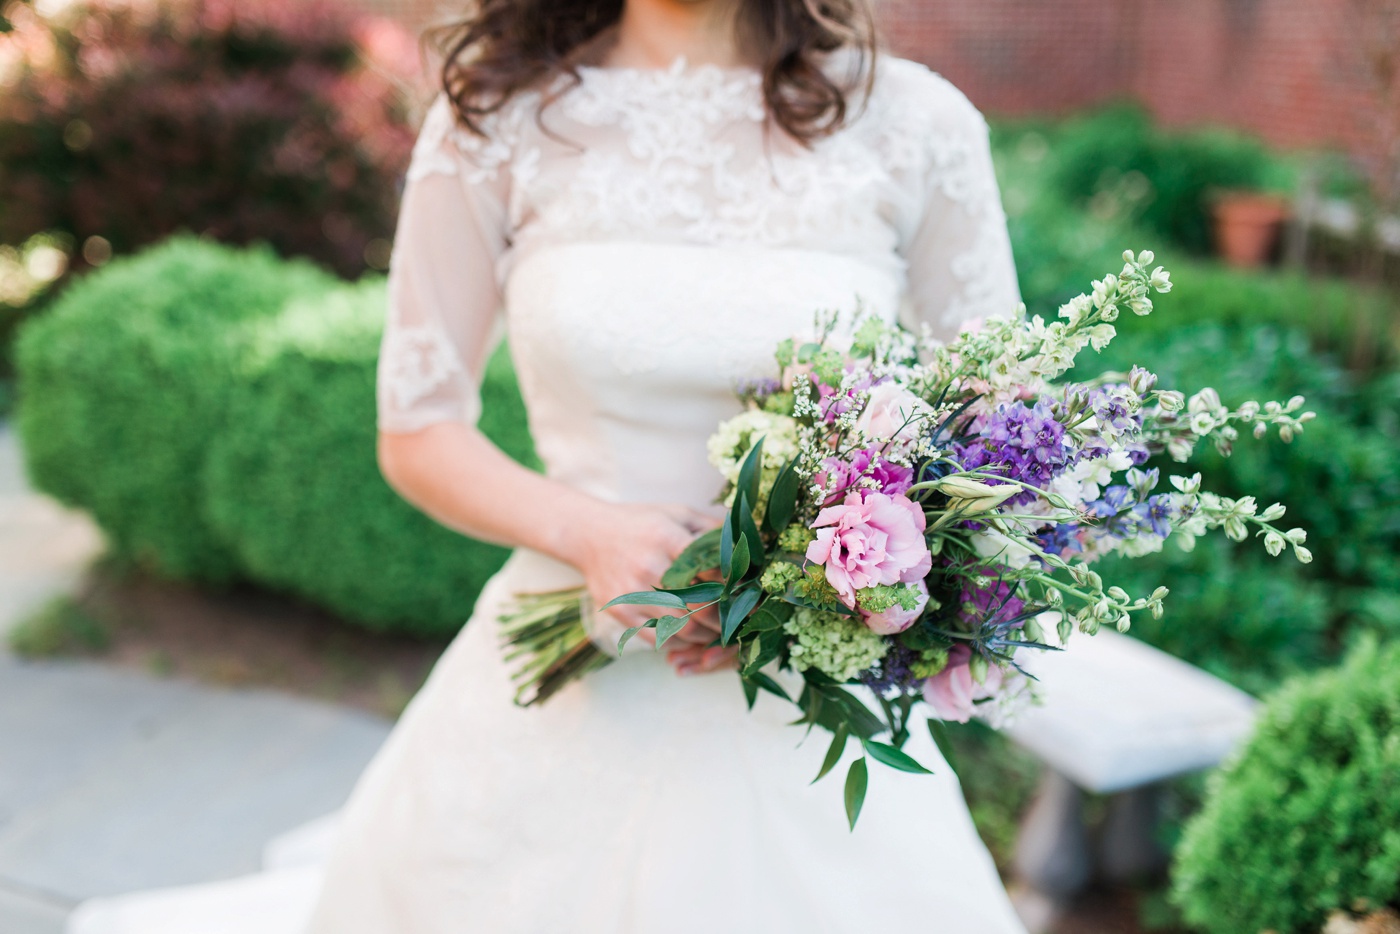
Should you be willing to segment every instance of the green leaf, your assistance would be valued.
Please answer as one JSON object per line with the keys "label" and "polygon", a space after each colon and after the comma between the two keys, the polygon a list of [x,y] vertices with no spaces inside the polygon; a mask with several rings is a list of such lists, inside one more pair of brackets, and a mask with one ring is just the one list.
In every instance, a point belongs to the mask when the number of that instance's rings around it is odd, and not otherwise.
{"label": "green leaf", "polygon": [[722,575],[726,580],[730,579],[730,574],[734,544],[734,528],[733,517],[732,513],[727,515],[721,528],[720,549],[720,567]]}
{"label": "green leaf", "polygon": [[748,709],[752,710],[756,702],[759,689],[759,685],[749,678],[741,678],[741,682],[745,696]]}
{"label": "green leaf", "polygon": [[765,438],[759,438],[741,466],[736,483],[737,492],[735,499],[736,506],[745,494],[751,510],[753,504],[758,502],[761,475],[762,453]]}
{"label": "green leaf", "polygon": [[819,772],[812,782],[813,785],[827,775],[838,763],[845,749],[848,738],[848,734],[844,728],[839,728],[834,736]]}
{"label": "green leaf", "polygon": [[715,528],[698,537],[677,557],[660,581],[662,589],[675,590],[689,586],[702,571],[719,568],[720,562],[720,547],[721,529]]}
{"label": "green leaf", "polygon": [[719,582],[707,582],[687,587],[668,589],[670,593],[685,600],[689,604],[695,604],[710,603],[719,599],[724,591],[724,585]]}
{"label": "green leaf", "polygon": [[618,653],[620,656],[625,647],[631,640],[636,635],[644,629],[652,628],[656,620],[651,620],[642,626],[627,629],[619,639],[618,648]]}
{"label": "green leaf", "polygon": [[660,649],[667,641],[683,629],[689,622],[689,616],[666,616],[650,622],[656,623],[657,635],[656,649]]}
{"label": "green leaf", "polygon": [[740,581],[749,570],[750,562],[750,556],[749,545],[747,537],[740,537],[735,544],[731,562],[730,572],[726,575],[728,585],[732,586]]}
{"label": "green leaf", "polygon": [[848,770],[844,792],[844,800],[846,812],[851,830],[853,831],[864,803],[868,784],[868,771],[865,758],[861,757],[853,762]]}
{"label": "green leaf", "polygon": [[892,745],[866,739],[863,744],[865,750],[872,758],[881,763],[901,771],[919,774],[932,774],[931,770],[927,769],[906,753]]}
{"label": "green leaf", "polygon": [[792,699],[776,681],[768,675],[762,672],[755,672],[744,679],[754,683],[761,689],[791,703]]}
{"label": "green leaf", "polygon": [[749,589],[744,590],[735,595],[723,609],[721,623],[721,645],[727,645],[733,636],[762,597],[764,592],[750,585]]}
{"label": "green leaf", "polygon": [[947,727],[943,721],[933,718],[928,718],[927,723],[930,735],[952,772],[957,775],[958,769]]}
{"label": "green leaf", "polygon": [[662,607],[684,611],[688,609],[688,605],[684,599],[666,591],[652,591],[626,594],[615,599],[606,604],[601,610],[606,610],[615,606],[624,605],[632,605]]}
{"label": "green leaf", "polygon": [[748,541],[750,557],[761,559],[765,552],[762,537],[752,515],[751,501],[745,493],[736,504],[735,517],[739,534]]}
{"label": "green leaf", "polygon": [[[764,632],[781,630],[787,620],[783,614],[775,608],[784,605],[775,601],[769,601],[764,607],[750,617],[746,632]],[[786,616],[790,616],[789,612]]]}
{"label": "green leaf", "polygon": [[796,459],[792,459],[784,466],[777,476],[771,491],[765,518],[765,525],[773,533],[780,533],[790,522],[795,511],[800,484],[800,478],[796,470]]}

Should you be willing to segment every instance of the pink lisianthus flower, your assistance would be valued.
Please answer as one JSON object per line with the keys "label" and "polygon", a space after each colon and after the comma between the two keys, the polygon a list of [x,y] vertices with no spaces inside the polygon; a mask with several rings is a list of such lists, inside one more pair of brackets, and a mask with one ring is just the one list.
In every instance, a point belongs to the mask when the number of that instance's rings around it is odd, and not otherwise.
{"label": "pink lisianthus flower", "polygon": [[971,649],[965,645],[959,644],[950,648],[948,664],[939,674],[927,680],[923,688],[924,699],[932,709],[935,716],[942,720],[965,723],[972,717],[975,701],[990,697],[1000,687],[1004,672],[998,667],[990,665],[983,684],[979,684],[973,679],[969,662],[972,654]]}
{"label": "pink lisianthus flower", "polygon": [[876,613],[861,610],[865,623],[873,632],[882,635],[892,635],[905,631],[916,621],[928,604],[929,595],[926,583],[921,579],[912,584],[919,594],[917,604],[913,609],[907,610],[897,604],[882,612]]}
{"label": "pink lisianthus flower", "polygon": [[840,595],[846,606],[855,608],[856,591],[873,586],[915,582],[925,577],[931,568],[931,555],[924,541],[925,517],[919,506],[903,496],[893,496],[871,491],[852,491],[841,504],[822,509],[812,527],[818,535],[805,552],[807,560],[824,566],[826,579]]}

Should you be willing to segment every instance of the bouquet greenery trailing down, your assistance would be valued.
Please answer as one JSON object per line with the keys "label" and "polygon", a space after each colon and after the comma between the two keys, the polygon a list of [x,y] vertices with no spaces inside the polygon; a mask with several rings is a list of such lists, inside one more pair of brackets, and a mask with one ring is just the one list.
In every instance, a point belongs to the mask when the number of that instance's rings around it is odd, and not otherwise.
{"label": "bouquet greenery trailing down", "polygon": [[[1301,399],[1227,407],[1210,388],[1190,396],[1157,386],[1157,377],[1142,367],[1081,382],[1064,379],[1082,350],[1108,345],[1120,314],[1150,315],[1153,294],[1170,291],[1171,279],[1148,252],[1128,253],[1123,268],[1060,308],[1058,321],[1017,313],[980,322],[947,344],[863,314],[853,321],[819,315],[812,340],[785,340],[777,350],[777,375],[739,388],[745,411],[717,427],[708,456],[723,478],[724,523],[681,553],[655,591],[627,594],[611,601],[668,611],[621,635],[619,650],[644,627],[653,629],[660,648],[702,610],[718,611],[721,645],[738,645],[741,683],[751,707],[762,690],[797,705],[801,724],[833,735],[819,778],[833,769],[852,739],[865,750],[846,773],[845,803],[852,828],[862,807],[869,759],[909,772],[928,771],[903,750],[922,700],[936,739],[939,721],[980,717],[999,725],[1034,696],[1034,681],[1017,658],[1022,649],[1062,649],[1075,629],[1089,635],[1106,625],[1125,632],[1138,612],[1161,615],[1167,587],[1135,596],[1103,579],[1090,565],[1112,551],[1135,557],[1159,550],[1170,537],[1189,550],[1197,537],[1217,528],[1234,541],[1259,536],[1269,553],[1310,561],[1304,530],[1279,527],[1285,507],[1217,496],[1203,489],[1200,475],[1162,477],[1146,463],[1158,453],[1183,462],[1202,441],[1228,454],[1243,428],[1260,438],[1272,428],[1289,442],[1311,418]],[[571,681],[613,661],[588,639],[585,595],[575,590],[526,596],[502,622],[510,658],[523,658],[518,703],[542,703]],[[802,688],[794,699],[771,674],[773,665],[801,676]]]}

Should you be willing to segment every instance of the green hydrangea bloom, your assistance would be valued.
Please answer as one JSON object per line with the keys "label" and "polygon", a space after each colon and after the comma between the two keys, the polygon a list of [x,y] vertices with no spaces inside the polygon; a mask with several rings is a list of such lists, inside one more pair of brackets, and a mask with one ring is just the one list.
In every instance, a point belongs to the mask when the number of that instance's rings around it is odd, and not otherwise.
{"label": "green hydrangea bloom", "polygon": [[760,579],[760,585],[764,591],[770,594],[776,594],[783,593],[789,585],[802,578],[803,574],[801,568],[796,565],[786,562],[775,562],[765,569]]}
{"label": "green hydrangea bloom", "polygon": [[885,639],[870,630],[858,619],[806,608],[799,608],[784,626],[784,630],[796,640],[790,650],[791,665],[798,671],[814,668],[841,682],[850,681],[885,657],[888,645]]}
{"label": "green hydrangea bloom", "polygon": [[779,537],[778,543],[783,550],[796,554],[804,554],[811,542],[816,540],[816,534],[810,529],[798,523],[792,523],[784,530]]}
{"label": "green hydrangea bloom", "polygon": [[840,605],[839,595],[833,586],[826,580],[824,567],[820,565],[811,565],[806,568],[803,578],[795,583],[794,588],[796,594],[803,599],[818,606],[834,608]]}

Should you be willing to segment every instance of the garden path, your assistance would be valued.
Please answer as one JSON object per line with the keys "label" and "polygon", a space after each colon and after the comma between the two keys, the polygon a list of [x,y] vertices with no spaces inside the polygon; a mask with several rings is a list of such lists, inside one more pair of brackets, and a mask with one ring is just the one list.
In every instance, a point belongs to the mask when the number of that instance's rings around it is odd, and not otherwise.
{"label": "garden path", "polygon": [[265,690],[231,690],[148,676],[91,661],[34,662],[18,659],[4,648],[4,633],[45,601],[77,585],[87,564],[101,551],[100,538],[89,522],[28,489],[13,432],[0,426],[0,930],[8,934],[58,934],[72,905],[86,897],[235,876],[258,869],[268,839],[338,807],[390,728],[383,718]]}

